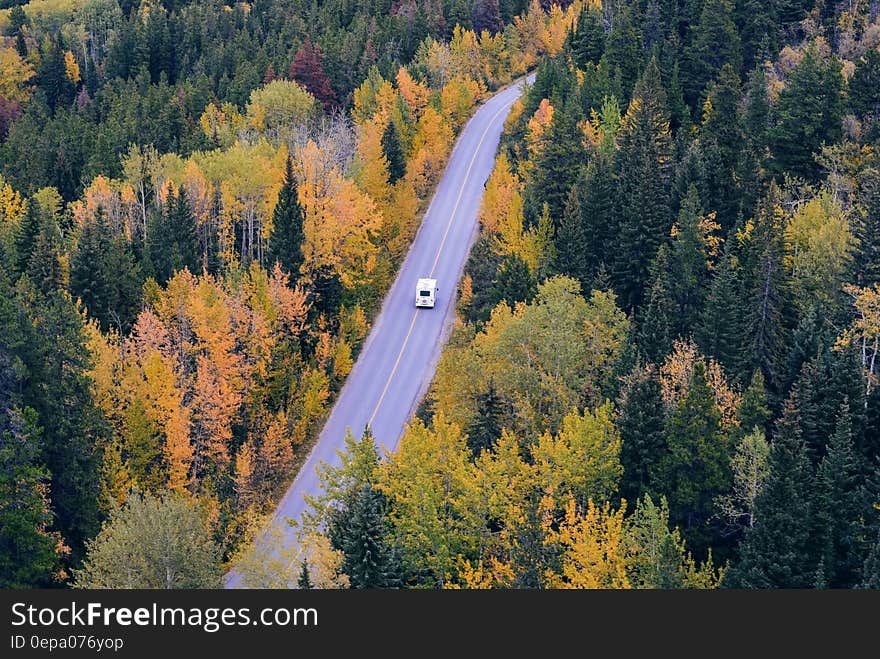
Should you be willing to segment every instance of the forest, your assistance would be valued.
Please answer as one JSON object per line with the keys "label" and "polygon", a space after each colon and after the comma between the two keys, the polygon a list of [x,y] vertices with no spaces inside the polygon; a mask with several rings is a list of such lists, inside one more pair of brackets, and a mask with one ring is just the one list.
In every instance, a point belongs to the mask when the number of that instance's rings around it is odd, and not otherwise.
{"label": "forest", "polygon": [[[0,587],[220,587],[223,572],[235,561],[250,587],[348,588],[880,588],[880,5],[864,0],[619,0],[563,2],[468,0],[388,2],[120,3],[115,0],[9,0],[0,14],[0,460]],[[510,113],[480,212],[480,231],[458,291],[456,324],[430,390],[394,454],[380,456],[369,434],[348,437],[341,467],[322,470],[323,491],[299,525],[300,547],[284,548],[278,528],[258,550],[250,544],[298,467],[351,367],[416,228],[459,129],[481,99],[531,69],[537,76]]]}

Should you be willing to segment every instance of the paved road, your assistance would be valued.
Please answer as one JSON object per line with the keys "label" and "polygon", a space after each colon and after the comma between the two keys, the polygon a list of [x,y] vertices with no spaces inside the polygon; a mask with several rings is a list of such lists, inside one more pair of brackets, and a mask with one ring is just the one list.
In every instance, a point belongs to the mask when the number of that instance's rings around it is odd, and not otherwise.
{"label": "paved road", "polygon": [[[483,104],[463,129],[409,252],[321,433],[318,440],[297,476],[276,509],[275,519],[300,518],[305,508],[304,493],[315,494],[318,489],[317,466],[322,462],[339,465],[338,449],[342,449],[347,428],[359,438],[369,424],[379,447],[393,451],[432,378],[454,316],[454,304],[457,285],[477,229],[477,220],[484,184],[492,170],[504,122],[511,106],[522,91],[519,83],[499,92]],[[415,309],[415,283],[422,277],[436,278],[438,283],[436,306],[431,309]],[[227,578],[227,587],[236,587],[240,581],[233,571]],[[293,530],[289,529],[290,542],[294,542]]]}

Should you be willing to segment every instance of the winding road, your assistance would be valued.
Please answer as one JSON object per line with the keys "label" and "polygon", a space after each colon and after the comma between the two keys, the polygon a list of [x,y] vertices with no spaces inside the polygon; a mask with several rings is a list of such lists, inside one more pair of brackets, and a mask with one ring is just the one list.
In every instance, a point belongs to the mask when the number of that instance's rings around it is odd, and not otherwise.
{"label": "winding road", "polygon": [[[276,509],[274,519],[299,519],[306,507],[304,494],[317,494],[319,486],[316,467],[323,462],[337,466],[340,462],[337,451],[343,448],[347,428],[359,438],[368,424],[380,449],[395,450],[403,431],[428,387],[452,325],[457,286],[478,228],[478,214],[485,182],[492,170],[505,118],[522,90],[522,81],[500,91],[483,103],[461,132],[415,238],[357,359],[310,454]],[[415,289],[417,280],[423,277],[437,278],[438,291],[435,308],[415,309]],[[240,578],[233,569],[227,576],[226,588],[240,587]],[[286,526],[290,543],[295,543],[294,530]]]}

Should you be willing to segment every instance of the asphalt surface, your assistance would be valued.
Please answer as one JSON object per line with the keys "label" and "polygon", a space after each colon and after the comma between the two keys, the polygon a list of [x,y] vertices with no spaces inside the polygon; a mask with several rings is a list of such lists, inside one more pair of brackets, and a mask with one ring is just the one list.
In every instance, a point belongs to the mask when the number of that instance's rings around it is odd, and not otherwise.
{"label": "asphalt surface", "polygon": [[[521,82],[500,91],[482,105],[462,130],[416,236],[355,363],[310,454],[275,511],[274,519],[299,519],[306,507],[303,494],[318,494],[319,486],[316,468],[321,462],[337,465],[347,429],[359,438],[368,424],[380,449],[395,450],[405,428],[430,383],[453,321],[457,286],[478,228],[478,216],[484,185],[492,170],[505,118],[521,91]],[[416,283],[419,278],[435,278],[438,287],[435,308],[415,308]],[[239,586],[240,577],[233,571],[227,576],[226,587]],[[295,542],[294,529],[286,526],[291,544]]]}

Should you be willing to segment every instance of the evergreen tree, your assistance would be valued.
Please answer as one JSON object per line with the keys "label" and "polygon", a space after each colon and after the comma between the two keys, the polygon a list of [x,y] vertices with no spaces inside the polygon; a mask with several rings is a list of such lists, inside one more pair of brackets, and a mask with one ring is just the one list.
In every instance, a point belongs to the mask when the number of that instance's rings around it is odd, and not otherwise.
{"label": "evergreen tree", "polygon": [[38,86],[44,93],[48,107],[54,113],[57,108],[69,106],[72,102],[75,94],[75,86],[67,74],[63,49],[59,39],[48,42],[46,49],[42,54],[41,62],[37,72],[36,82]]}
{"label": "evergreen tree", "polygon": [[862,573],[863,579],[861,584],[861,588],[880,589],[880,530],[877,531],[876,538],[867,555],[862,568]]}
{"label": "evergreen tree", "polygon": [[591,158],[576,186],[578,191],[584,237],[582,245],[583,263],[586,267],[585,271],[584,291],[593,288],[607,291],[609,287],[602,287],[586,285],[595,279],[602,263],[611,263],[611,256],[608,252],[607,246],[613,238],[613,223],[615,207],[615,189],[614,170],[610,155],[600,151]]}
{"label": "evergreen tree", "polygon": [[669,259],[669,292],[676,308],[672,326],[674,335],[685,335],[692,331],[701,308],[703,291],[709,274],[708,267],[709,257],[701,227],[702,213],[699,195],[695,186],[691,184],[688,189],[687,195],[682,204],[674,230]]}
{"label": "evergreen tree", "polygon": [[39,462],[46,467],[51,475],[50,491],[55,521],[52,530],[59,531],[65,543],[71,549],[70,562],[74,564],[81,558],[85,540],[94,536],[98,529],[99,476],[98,467],[107,430],[103,415],[93,399],[92,381],[86,374],[91,365],[91,355],[86,344],[82,317],[69,296],[64,291],[55,291],[44,297],[35,297],[28,284],[19,286],[18,297],[33,329],[32,337],[22,349],[20,357],[31,373],[23,391],[22,405],[35,409],[43,431]]}
{"label": "evergreen tree", "polygon": [[813,475],[799,429],[799,412],[793,400],[789,399],[778,423],[769,458],[770,473],[755,503],[755,525],[748,530],[740,547],[740,562],[728,572],[727,583],[733,587],[746,588],[804,588],[812,585],[815,574],[813,559],[810,549],[811,508]]}
{"label": "evergreen tree", "polygon": [[477,405],[474,416],[467,429],[467,441],[468,447],[475,458],[484,450],[490,450],[501,436],[502,431],[501,422],[502,417],[501,400],[494,383],[491,378],[486,391],[477,395],[476,400]]}
{"label": "evergreen tree", "polygon": [[636,339],[639,351],[650,361],[659,362],[668,354],[676,337],[676,304],[670,291],[669,262],[669,248],[665,244],[660,247],[651,268],[652,281],[647,300],[638,311],[638,318]]}
{"label": "evergreen tree", "polygon": [[43,223],[36,203],[29,203],[27,212],[20,222],[14,233],[14,252],[12,261],[14,262],[16,272],[20,275],[26,273],[30,262],[31,256],[35,248],[43,227]]}
{"label": "evergreen tree", "polygon": [[652,59],[635,88],[632,101],[622,123],[618,137],[620,145],[617,160],[618,185],[616,198],[618,211],[617,226],[618,233],[613,268],[615,284],[623,308],[630,309],[640,304],[649,278],[649,266],[662,242],[669,233],[671,222],[668,197],[672,154],[666,98],[662,86],[656,61]]}
{"label": "evergreen tree", "polygon": [[787,84],[781,92],[775,109],[776,125],[771,134],[774,173],[780,180],[784,173],[803,177],[809,181],[816,181],[821,173],[820,167],[815,161],[812,155],[819,152],[823,144],[832,144],[840,138],[842,130],[841,125],[844,109],[844,81],[839,60],[833,56],[824,61],[816,44],[812,44],[806,51],[802,60],[791,74]]}
{"label": "evergreen tree", "polygon": [[382,136],[381,143],[384,155],[388,161],[389,179],[389,184],[393,185],[406,174],[406,161],[401,144],[397,128],[393,121],[388,121]]}
{"label": "evergreen tree", "polygon": [[706,0],[702,5],[699,23],[693,27],[690,43],[685,52],[686,72],[683,78],[685,99],[694,112],[699,111],[705,87],[725,65],[730,65],[734,71],[738,71],[742,64],[740,39],[733,18],[734,5],[732,0]]}
{"label": "evergreen tree", "polygon": [[531,185],[527,188],[526,200],[528,205],[527,210],[535,218],[544,204],[548,205],[550,216],[556,226],[562,217],[570,191],[578,175],[578,168],[584,157],[583,138],[577,122],[581,119],[581,111],[574,99],[570,100],[560,107],[555,107],[544,145],[533,161],[534,167]]}
{"label": "evergreen tree", "polygon": [[363,484],[360,488],[350,494],[343,506],[332,515],[329,531],[332,547],[344,553],[342,572],[349,576],[351,588],[387,588],[399,586],[400,580],[400,560],[391,544],[389,530],[385,515],[385,497],[369,484]]}
{"label": "evergreen tree", "polygon": [[299,589],[313,589],[314,587],[310,579],[309,569],[306,561],[302,561],[301,571],[298,580],[297,584]]}
{"label": "evergreen tree", "polygon": [[[580,183],[576,183],[570,190],[563,215],[555,239],[557,259],[555,264],[557,273],[570,276],[581,282],[582,289],[587,287],[591,266],[582,208],[580,201],[581,193]],[[584,180],[582,174],[578,181]]]}
{"label": "evergreen tree", "polygon": [[41,292],[46,295],[63,287],[64,281],[64,274],[61,259],[60,235],[56,224],[52,221],[48,220],[42,222],[42,228],[30,257],[26,273],[32,284]]}
{"label": "evergreen tree", "polygon": [[268,241],[267,259],[270,268],[277,260],[283,270],[291,275],[295,279],[299,276],[300,268],[303,262],[302,245],[305,237],[303,227],[303,211],[299,201],[295,177],[293,172],[291,159],[289,155],[286,162],[285,174],[273,215],[272,229]]}
{"label": "evergreen tree", "polygon": [[747,250],[743,284],[745,297],[743,345],[740,361],[742,373],[751,373],[757,368],[762,369],[767,384],[772,392],[779,392],[785,375],[785,348],[791,310],[788,298],[788,282],[783,261],[784,255],[783,234],[781,226],[782,219],[777,209],[776,193],[771,191],[755,218],[754,234]]}
{"label": "evergreen tree", "polygon": [[742,94],[740,79],[733,67],[727,64],[720,71],[717,81],[710,84],[704,109],[701,133],[705,151],[715,157],[707,158],[707,185],[710,195],[705,201],[705,207],[716,210],[716,218],[724,232],[728,232],[735,224],[740,211],[741,193],[739,189],[738,172],[744,138],[738,110]]}
{"label": "evergreen tree", "polygon": [[615,20],[607,39],[604,53],[601,60],[602,66],[610,72],[613,80],[614,93],[619,98],[624,99],[637,95],[633,90],[643,66],[644,58],[641,36],[638,23],[637,7],[626,3],[616,15]]}
{"label": "evergreen tree", "polygon": [[83,223],[76,249],[71,256],[70,271],[70,292],[82,301],[90,316],[97,319],[105,331],[111,326],[124,333],[131,325],[138,311],[140,292],[140,273],[126,240],[122,237],[114,237],[106,223],[103,211],[99,206],[94,219]]}
{"label": "evergreen tree", "polygon": [[738,276],[739,262],[730,242],[728,240],[713,274],[704,306],[695,328],[695,340],[703,354],[713,357],[729,372],[733,372],[739,363],[742,340],[742,323]]}
{"label": "evergreen tree", "polygon": [[502,301],[512,307],[518,302],[530,302],[537,291],[536,283],[528,266],[522,258],[516,254],[510,254],[505,257],[498,269],[497,275],[492,285],[492,293],[493,307]]}
{"label": "evergreen tree", "polygon": [[756,370],[753,374],[749,385],[744,392],[739,406],[737,410],[737,419],[739,423],[739,433],[743,435],[753,432],[756,428],[766,434],[768,430],[768,425],[772,417],[772,413],[768,406],[767,393],[764,384],[764,378],[761,370]]}
{"label": "evergreen tree", "polygon": [[822,562],[821,569],[817,569],[817,574],[830,588],[851,587],[857,585],[858,573],[861,567],[859,539],[861,508],[857,461],[854,450],[849,404],[845,400],[838,411],[836,427],[818,470],[816,480],[815,518],[817,530],[817,553]]}
{"label": "evergreen tree", "polygon": [[880,52],[874,48],[868,50],[856,64],[856,68],[849,82],[848,95],[850,106],[855,113],[864,117],[869,117],[880,120]]}
{"label": "evergreen tree", "polygon": [[861,180],[860,198],[862,213],[856,217],[853,228],[858,240],[858,244],[855,251],[854,268],[858,283],[862,286],[869,286],[880,283],[880,168],[875,161],[875,166],[866,168]]}
{"label": "evergreen tree", "polygon": [[636,369],[627,379],[619,403],[620,414],[617,423],[621,438],[620,460],[624,470],[620,486],[620,496],[628,501],[634,501],[647,492],[658,493],[660,483],[655,484],[651,477],[651,466],[657,464],[665,451],[664,432],[664,407],[661,388],[655,366]]}
{"label": "evergreen tree", "polygon": [[668,494],[671,515],[676,524],[682,527],[689,544],[700,555],[708,549],[710,538],[709,522],[714,515],[714,498],[729,489],[731,482],[728,441],[721,429],[721,415],[707,381],[705,368],[701,361],[694,364],[687,392],[679,402],[665,424],[666,452],[656,464],[656,474],[662,490]]}
{"label": "evergreen tree", "polygon": [[569,42],[574,62],[577,67],[583,69],[588,64],[594,64],[598,63],[604,51],[605,43],[605,36],[601,21],[601,13],[591,7],[585,6],[580,12],[575,26],[569,37]]}

